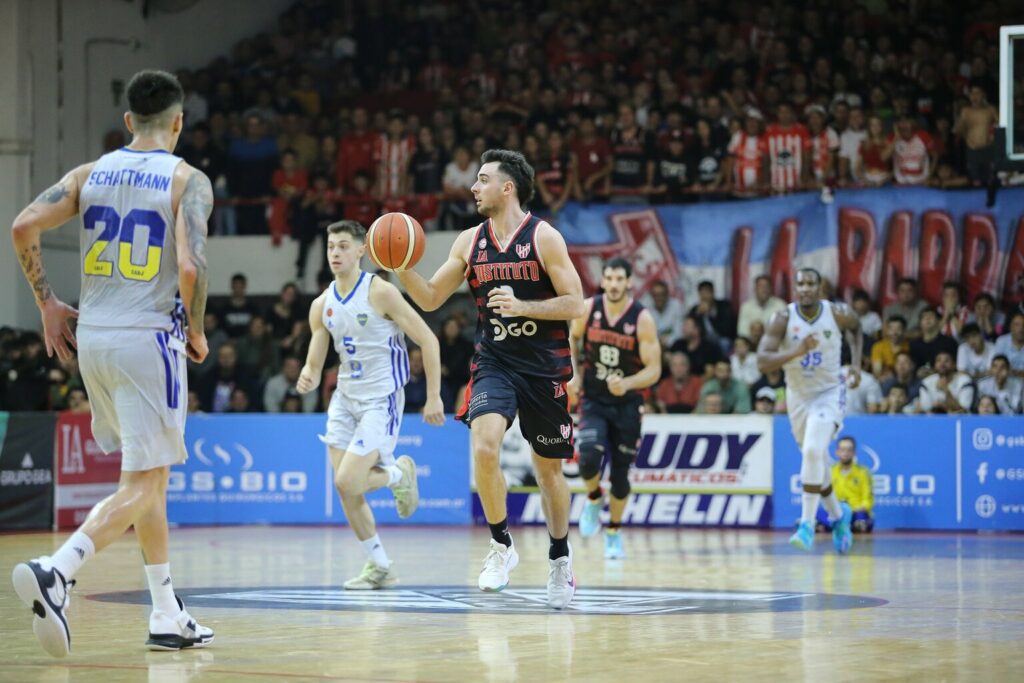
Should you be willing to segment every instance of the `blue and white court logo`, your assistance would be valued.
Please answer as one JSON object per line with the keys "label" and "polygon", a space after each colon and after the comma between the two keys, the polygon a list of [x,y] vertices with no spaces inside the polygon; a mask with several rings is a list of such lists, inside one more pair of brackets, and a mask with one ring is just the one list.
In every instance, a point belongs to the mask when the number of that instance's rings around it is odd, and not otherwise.
{"label": "blue and white court logo", "polygon": [[[178,591],[190,608],[205,607],[227,608],[426,613],[554,614],[548,605],[544,588],[507,589],[497,594],[485,593],[467,586],[408,586],[399,589],[376,591],[347,591],[334,587],[201,588]],[[882,606],[888,601],[871,597],[814,593],[722,591],[593,587],[580,589],[565,612],[579,614],[657,615],[678,614],[786,612],[850,609]],[[149,604],[149,591],[130,591],[89,596],[102,601]]]}

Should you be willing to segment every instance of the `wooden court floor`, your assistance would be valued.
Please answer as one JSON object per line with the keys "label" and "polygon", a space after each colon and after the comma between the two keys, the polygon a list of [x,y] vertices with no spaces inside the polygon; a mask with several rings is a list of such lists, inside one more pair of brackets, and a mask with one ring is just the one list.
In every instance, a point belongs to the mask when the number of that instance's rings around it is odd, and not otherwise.
{"label": "wooden court floor", "polygon": [[216,641],[207,649],[174,653],[147,652],[144,647],[149,606],[139,552],[130,535],[98,556],[79,575],[69,615],[74,647],[67,659],[51,660],[31,634],[30,615],[14,594],[8,578],[15,562],[53,550],[65,536],[56,534],[0,535],[0,682],[142,681],[166,683],[192,681],[622,681],[629,683],[656,681],[1020,681],[1024,672],[1024,535],[880,534],[857,543],[849,557],[836,557],[825,535],[810,555],[789,548],[784,533],[723,530],[627,530],[625,561],[604,561],[599,538],[584,542],[573,533],[578,594],[572,609],[557,614],[541,605],[546,577],[546,535],[539,528],[513,530],[522,560],[506,593],[480,594],[475,581],[489,538],[484,530],[429,527],[383,528],[380,534],[402,580],[398,589],[366,594],[340,591],[341,582],[358,572],[364,560],[347,528],[222,527],[172,530],[172,575],[193,616],[216,631]]}

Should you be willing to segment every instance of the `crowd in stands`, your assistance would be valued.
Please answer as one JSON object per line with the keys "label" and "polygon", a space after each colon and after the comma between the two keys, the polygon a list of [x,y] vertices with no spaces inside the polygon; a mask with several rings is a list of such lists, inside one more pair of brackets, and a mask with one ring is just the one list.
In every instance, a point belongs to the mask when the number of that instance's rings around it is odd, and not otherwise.
{"label": "crowd in stands", "polygon": [[534,211],[556,213],[569,201],[688,202],[847,186],[916,185],[955,187],[986,184],[991,178],[998,66],[998,25],[1022,18],[1013,0],[955,3],[936,0],[810,0],[801,3],[702,0],[644,3],[521,0],[488,6],[437,0],[418,3],[299,0],[268,31],[241,41],[206,67],[178,73],[187,93],[185,127],[178,152],[214,180],[218,202],[214,234],[270,234],[278,241],[291,234],[307,250],[325,224],[343,217],[366,222],[385,210],[406,210],[430,228],[457,229],[477,221],[469,192],[481,153],[492,146],[522,150],[538,171]]}
{"label": "crowd in stands", "polygon": [[[979,294],[970,307],[962,302],[958,284],[946,283],[938,307],[920,299],[915,279],[905,278],[898,285],[897,298],[878,315],[864,291],[854,295],[854,309],[860,318],[865,341],[860,386],[847,391],[848,414],[931,414],[944,413],[1019,414],[1024,413],[1024,307],[1001,311],[989,294]],[[734,312],[731,302],[717,298],[711,282],[700,283],[698,301],[688,309],[669,295],[666,283],[656,282],[642,300],[654,318],[664,353],[663,379],[646,393],[648,412],[713,414],[786,413],[786,387],[782,370],[762,374],[757,368],[756,351],[769,317],[786,304],[773,294],[768,276],[756,279],[753,295]],[[211,353],[201,366],[189,362],[189,412],[311,412],[324,410],[337,381],[337,358],[332,348],[325,367],[329,368],[317,392],[300,396],[295,388],[311,338],[307,317],[310,306],[293,283],[284,285],[275,300],[261,306],[248,295],[245,275],[236,273],[231,280],[231,295],[209,306],[204,323]],[[0,410],[89,410],[88,401],[75,359],[63,362],[47,358],[39,333],[0,329]],[[434,325],[440,341],[442,369],[442,396],[447,412],[455,412],[469,377],[475,323],[455,307]],[[420,350],[410,348],[410,379],[406,389],[406,412],[418,413],[426,401],[426,383]],[[822,294],[829,299],[831,289],[825,279]],[[850,363],[849,349],[844,342],[844,363]]]}

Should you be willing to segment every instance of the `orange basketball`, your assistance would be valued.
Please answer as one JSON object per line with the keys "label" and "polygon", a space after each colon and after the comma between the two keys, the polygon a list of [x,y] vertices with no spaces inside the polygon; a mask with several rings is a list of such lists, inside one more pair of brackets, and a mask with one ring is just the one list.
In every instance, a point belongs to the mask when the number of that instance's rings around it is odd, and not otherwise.
{"label": "orange basketball", "polygon": [[392,272],[400,272],[414,267],[421,258],[425,247],[425,238],[423,229],[416,219],[404,213],[392,212],[383,215],[374,221],[367,233],[367,245],[370,258],[379,267]]}

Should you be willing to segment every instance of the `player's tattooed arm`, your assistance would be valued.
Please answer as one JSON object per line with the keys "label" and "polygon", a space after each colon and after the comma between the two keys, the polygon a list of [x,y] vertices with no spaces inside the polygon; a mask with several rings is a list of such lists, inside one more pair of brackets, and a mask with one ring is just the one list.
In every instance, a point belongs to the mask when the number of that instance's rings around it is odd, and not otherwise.
{"label": "player's tattooed arm", "polygon": [[74,217],[78,211],[78,191],[81,183],[91,169],[91,164],[73,169],[58,182],[44,191],[17,216],[12,227],[12,241],[22,269],[33,291],[38,306],[54,297],[42,260],[40,237],[41,233],[58,227]]}
{"label": "player's tattooed arm", "polygon": [[208,220],[213,208],[213,191],[209,178],[201,171],[193,170],[187,182],[179,203],[178,216],[178,255],[182,297],[187,307],[189,328],[202,332],[207,301],[208,283],[208,271],[206,249],[208,230]]}

